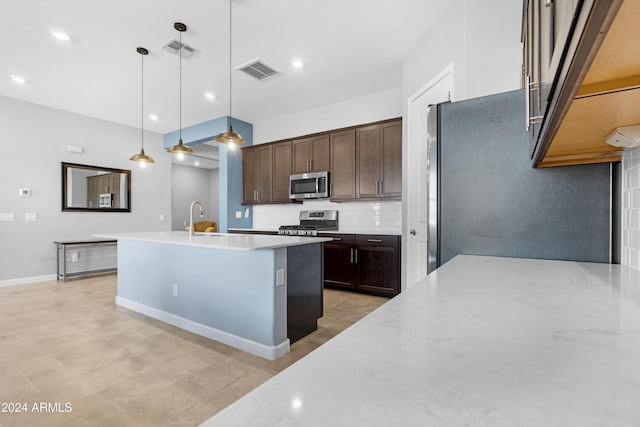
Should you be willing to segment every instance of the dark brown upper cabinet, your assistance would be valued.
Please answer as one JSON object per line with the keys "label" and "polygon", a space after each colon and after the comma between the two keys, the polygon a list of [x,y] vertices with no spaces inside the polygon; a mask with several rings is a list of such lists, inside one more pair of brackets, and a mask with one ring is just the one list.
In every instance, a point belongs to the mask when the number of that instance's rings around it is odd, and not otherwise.
{"label": "dark brown upper cabinet", "polygon": [[321,172],[330,170],[330,145],[329,134],[323,134],[295,140],[292,141],[293,174],[300,174],[310,172]]}

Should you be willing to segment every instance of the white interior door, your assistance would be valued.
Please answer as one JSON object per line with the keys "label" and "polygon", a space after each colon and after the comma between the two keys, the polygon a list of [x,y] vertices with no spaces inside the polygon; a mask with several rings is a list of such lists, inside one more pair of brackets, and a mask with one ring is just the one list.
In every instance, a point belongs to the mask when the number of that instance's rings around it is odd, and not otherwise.
{"label": "white interior door", "polygon": [[[407,241],[407,286],[411,286],[423,278],[427,276],[429,211],[429,176],[427,168],[428,148],[428,137],[427,133],[428,121],[427,113],[429,105],[433,105],[451,100],[451,95],[453,88],[452,66],[449,66],[435,78],[409,99],[408,114],[409,121],[408,128],[409,137],[408,141],[407,202],[407,221],[405,234]],[[431,209],[437,208],[433,202]]]}

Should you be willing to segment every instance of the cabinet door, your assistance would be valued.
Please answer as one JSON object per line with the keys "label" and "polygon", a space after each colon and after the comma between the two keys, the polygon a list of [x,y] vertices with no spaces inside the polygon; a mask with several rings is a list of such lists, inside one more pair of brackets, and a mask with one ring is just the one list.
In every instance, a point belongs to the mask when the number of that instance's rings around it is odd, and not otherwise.
{"label": "cabinet door", "polygon": [[356,155],[355,130],[342,131],[344,132],[331,133],[330,138],[331,144],[330,149],[331,177],[331,199],[337,201],[354,199],[356,196]]}
{"label": "cabinet door", "polygon": [[526,23],[527,27],[526,36],[526,49],[528,69],[526,70],[525,89],[527,91],[528,109],[527,126],[530,133],[530,156],[534,153],[541,128],[541,120],[543,113],[543,109],[542,98],[540,89],[541,75],[541,9],[543,0],[528,0],[527,16]]}
{"label": "cabinet door", "polygon": [[399,293],[399,244],[397,236],[373,236],[357,235],[356,258],[358,269],[356,284],[356,289],[366,291],[380,295],[385,295],[392,296]]}
{"label": "cabinet door", "polygon": [[273,202],[289,202],[289,178],[292,173],[292,144],[289,140],[288,142],[278,143],[273,145]]}
{"label": "cabinet door", "polygon": [[401,197],[402,193],[402,121],[396,121],[380,125],[381,155],[381,162],[380,183],[379,196],[388,198]]}
{"label": "cabinet door", "polygon": [[339,237],[334,237],[334,241],[330,242],[325,242],[324,247],[324,284],[329,287],[338,287],[352,290],[355,286],[355,266],[354,262],[355,250],[354,246],[355,240],[355,236],[351,235],[344,235]]}
{"label": "cabinet door", "polygon": [[272,195],[273,191],[272,184],[273,175],[272,166],[273,159],[272,158],[272,145],[267,145],[265,146],[258,146],[257,150],[258,152],[258,179],[256,188],[257,192],[257,199],[258,203],[268,203],[272,202]]}
{"label": "cabinet door", "polygon": [[243,197],[243,204],[255,204],[257,200],[256,193],[258,177],[258,153],[254,147],[250,148],[242,149],[242,155]]}
{"label": "cabinet door", "polygon": [[293,163],[293,174],[298,174],[305,173],[310,171],[311,145],[311,138],[306,138],[302,139],[292,141]]}
{"label": "cabinet door", "polygon": [[330,144],[329,133],[311,138],[311,172],[321,172],[330,170]]}
{"label": "cabinet door", "polygon": [[541,24],[541,49],[540,94],[543,104],[550,102],[555,89],[557,73],[560,67],[562,67],[565,56],[564,48],[570,37],[570,32],[575,10],[574,0],[560,0],[546,1],[542,0],[540,8]]}
{"label": "cabinet door", "polygon": [[357,143],[356,152],[357,159],[356,164],[356,198],[377,198],[379,193],[381,156],[380,143],[380,131],[379,126],[373,125],[356,129],[356,139]]}
{"label": "cabinet door", "polygon": [[329,134],[324,134],[311,137],[292,141],[293,149],[293,174],[299,174],[309,172],[321,172],[330,170],[330,145]]}

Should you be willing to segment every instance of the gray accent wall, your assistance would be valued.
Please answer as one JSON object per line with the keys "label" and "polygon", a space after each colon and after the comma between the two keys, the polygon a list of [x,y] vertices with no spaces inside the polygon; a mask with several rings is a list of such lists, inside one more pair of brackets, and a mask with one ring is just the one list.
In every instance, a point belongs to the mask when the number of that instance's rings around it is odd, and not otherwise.
{"label": "gray accent wall", "polygon": [[534,169],[528,156],[529,135],[524,128],[524,90],[520,90],[440,106],[440,129],[440,260],[442,265],[458,254],[470,254],[600,262],[610,262],[610,230],[611,168],[610,164],[601,164]]}
{"label": "gray accent wall", "polygon": [[[3,147],[12,147],[0,157],[0,213],[14,213],[16,221],[0,221],[0,285],[26,283],[54,278],[56,266],[55,240],[82,239],[88,238],[94,233],[171,230],[171,219],[170,191],[171,187],[171,167],[170,158],[163,148],[162,135],[145,131],[145,152],[155,159],[155,163],[142,170],[128,158],[140,150],[140,129],[121,125],[38,105],[0,96],[0,128],[2,132]],[[131,212],[61,212],[61,161],[132,170]],[[18,196],[19,188],[31,189],[31,196]],[[68,146],[83,147],[84,153],[68,152]],[[25,213],[35,213],[38,221],[25,221]],[[90,260],[91,256],[81,252],[79,261]]]}

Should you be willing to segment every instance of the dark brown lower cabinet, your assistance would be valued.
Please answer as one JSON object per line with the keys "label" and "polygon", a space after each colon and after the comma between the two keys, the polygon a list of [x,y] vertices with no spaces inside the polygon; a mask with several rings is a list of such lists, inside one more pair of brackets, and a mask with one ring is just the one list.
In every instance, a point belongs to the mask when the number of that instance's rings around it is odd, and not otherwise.
{"label": "dark brown lower cabinet", "polygon": [[400,236],[376,235],[363,235],[337,234],[326,237],[333,237],[334,241],[324,243],[324,281],[325,287],[349,290],[376,295],[393,297],[400,292]]}

